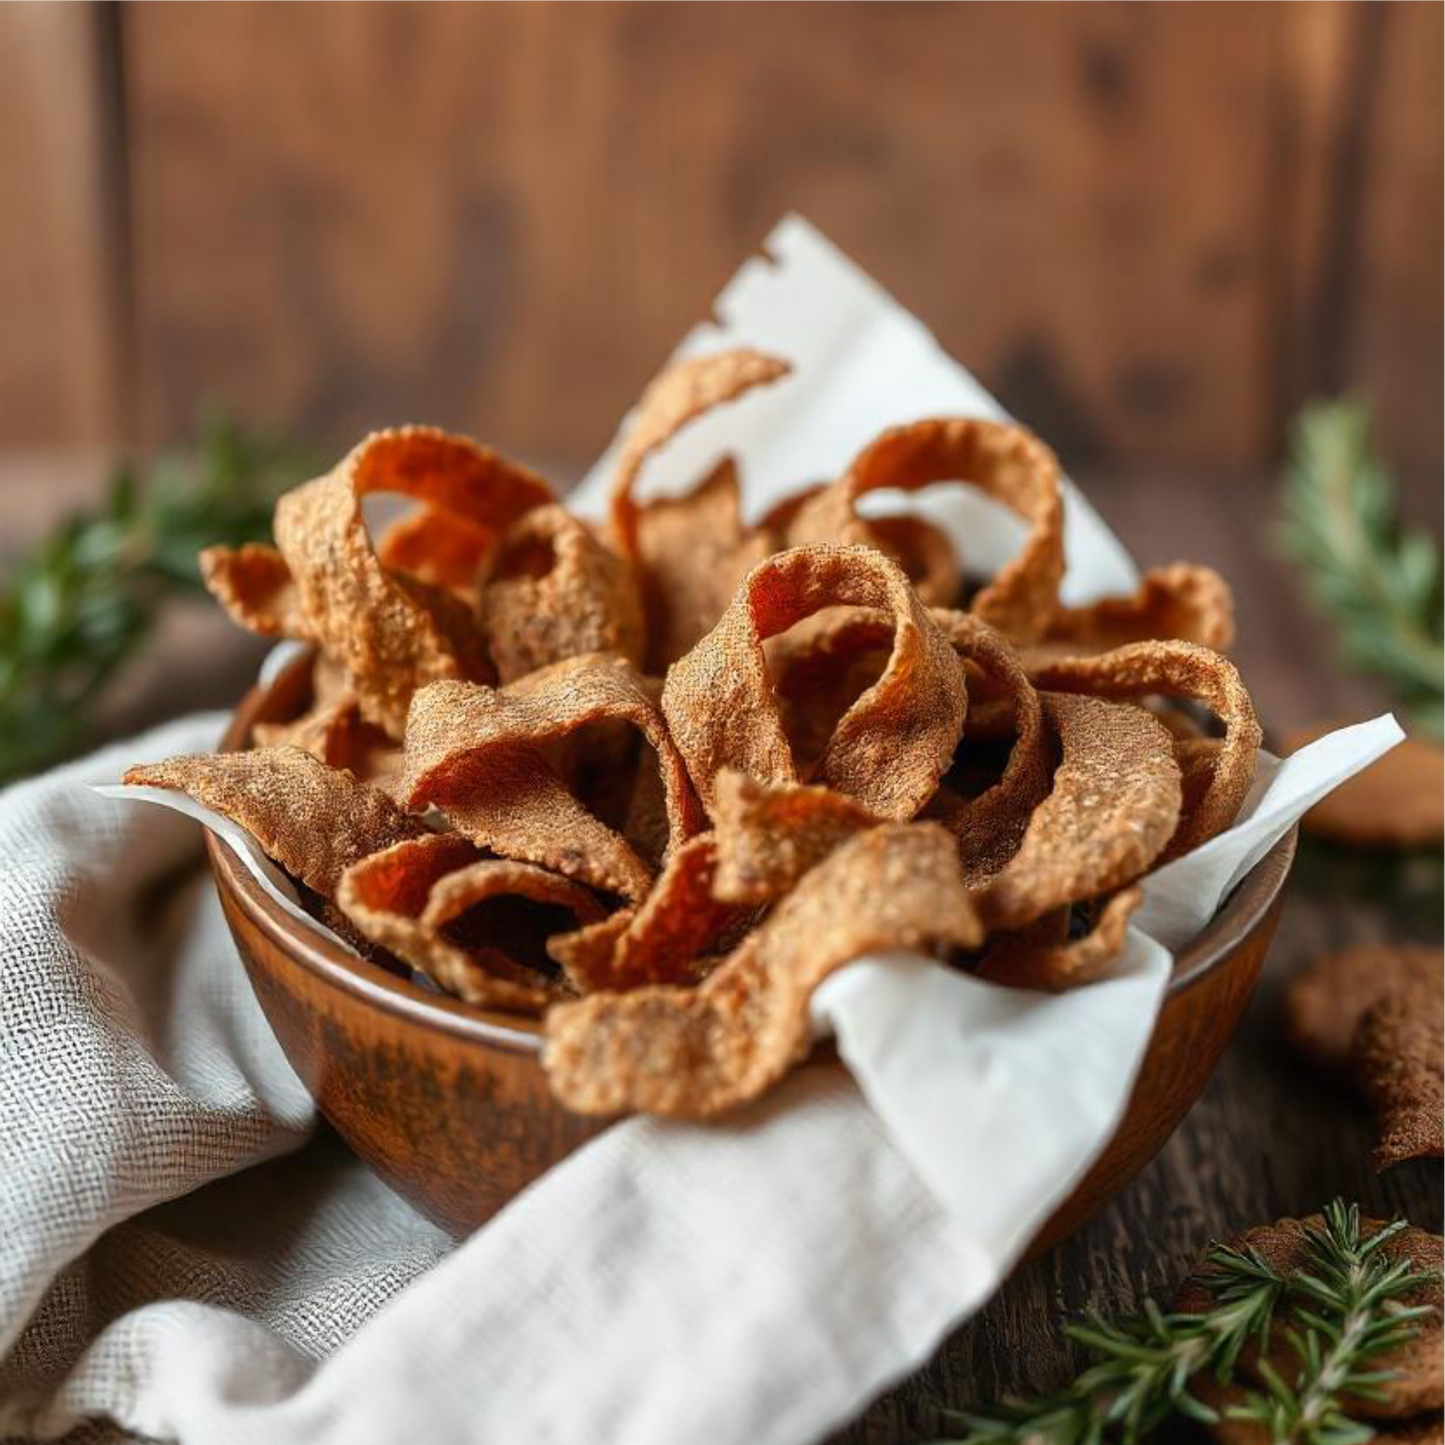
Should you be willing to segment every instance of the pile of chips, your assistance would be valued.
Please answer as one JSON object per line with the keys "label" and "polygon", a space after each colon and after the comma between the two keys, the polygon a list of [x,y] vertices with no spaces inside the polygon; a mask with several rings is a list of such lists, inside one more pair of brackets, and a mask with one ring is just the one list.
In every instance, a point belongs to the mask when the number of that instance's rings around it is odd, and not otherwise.
{"label": "pile of chips", "polygon": [[[468,440],[417,427],[371,435],[331,472],[283,497],[275,513],[275,545],[211,550],[202,557],[209,588],[243,627],[312,644],[310,705],[294,721],[256,727],[253,750],[135,767],[126,782],[179,789],[244,826],[304,890],[318,916],[371,957],[410,968],[472,1005],[542,1018],[545,1066],[555,1095],[573,1110],[710,1117],[761,1094],[809,1051],[809,996],[830,972],[868,951],[918,949],[1003,984],[1060,990],[1099,979],[1121,948],[1142,875],[1230,825],[1251,785],[1260,735],[1248,695],[1223,651],[1233,634],[1229,589],[1209,568],[1180,563],[1147,573],[1136,594],[1077,609],[1061,605],[1063,499],[1055,456],[1024,428],[974,419],[935,418],[885,431],[834,481],[805,488],[750,527],[743,521],[735,464],[724,460],[685,495],[643,502],[635,489],[646,460],[694,418],[787,374],[787,363],[748,350],[676,363],[644,394],[620,455],[605,529],[571,516],[541,477]],[[943,532],[914,513],[878,518],[859,503],[875,489],[915,491],[939,482],[974,486],[1023,519],[1028,535],[1014,559],[980,586]],[[372,541],[362,499],[397,492],[418,504]]]}

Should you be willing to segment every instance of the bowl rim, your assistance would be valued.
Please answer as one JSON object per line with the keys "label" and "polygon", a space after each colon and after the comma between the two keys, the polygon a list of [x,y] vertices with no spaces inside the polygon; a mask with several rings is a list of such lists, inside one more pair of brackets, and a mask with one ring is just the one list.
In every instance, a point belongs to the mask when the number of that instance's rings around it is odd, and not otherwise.
{"label": "bowl rim", "polygon": [[[542,1041],[539,1022],[483,1009],[431,990],[352,953],[317,930],[306,929],[270,896],[228,844],[208,828],[205,832],[207,853],[219,892],[228,896],[278,951],[324,983],[403,1021],[448,1033],[460,1040],[510,1052],[539,1055]],[[1214,917],[1177,955],[1165,1001],[1190,989],[1230,960],[1240,945],[1264,921],[1276,903],[1293,864],[1299,832],[1297,823],[1261,858],[1232,891]],[[281,678],[297,672],[310,653],[300,655],[267,684],[255,685],[234,711],[218,750],[237,751],[248,737],[260,710]]]}

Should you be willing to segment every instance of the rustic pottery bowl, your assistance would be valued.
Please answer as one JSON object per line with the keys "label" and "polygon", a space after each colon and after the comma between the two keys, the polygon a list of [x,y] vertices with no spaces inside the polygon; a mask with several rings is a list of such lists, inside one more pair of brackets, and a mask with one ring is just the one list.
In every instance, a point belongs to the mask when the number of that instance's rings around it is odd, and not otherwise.
{"label": "rustic pottery bowl", "polygon": [[[460,1237],[485,1221],[545,1170],[608,1125],[606,1121],[572,1115],[551,1099],[540,1063],[537,1026],[504,1014],[482,1012],[359,958],[300,925],[264,892],[230,849],[208,832],[207,845],[222,907],[261,1005],[285,1053],[327,1119],[360,1157],[427,1216]],[[1091,1217],[1153,1158],[1202,1092],[1254,989],[1277,919],[1297,839],[1292,831],[1246,876],[1208,927],[1181,953],[1124,1119],[1102,1157],[1034,1241],[1034,1253],[1058,1241]],[[243,700],[222,743],[226,751],[246,746],[254,723],[295,717],[310,684],[299,662]],[[843,1067],[834,1058],[820,1055],[808,1067]]]}

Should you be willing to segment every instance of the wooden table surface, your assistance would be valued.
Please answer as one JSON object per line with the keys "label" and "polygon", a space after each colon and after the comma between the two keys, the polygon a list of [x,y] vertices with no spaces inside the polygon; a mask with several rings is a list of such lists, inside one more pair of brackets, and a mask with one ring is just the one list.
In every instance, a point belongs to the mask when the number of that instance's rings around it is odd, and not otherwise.
{"label": "wooden table surface", "polygon": [[[946,1434],[938,1409],[1059,1383],[1068,1375],[1070,1354],[1059,1333],[1061,1319],[1091,1305],[1108,1313],[1129,1308],[1150,1292],[1165,1300],[1210,1239],[1283,1215],[1308,1213],[1339,1194],[1376,1214],[1402,1213],[1420,1226],[1441,1230],[1442,1186],[1439,1164],[1409,1164],[1377,1177],[1368,1164],[1371,1124],[1361,1104],[1322,1085],[1280,1042],[1277,1015],[1281,984],[1316,953],[1379,938],[1440,941],[1439,860],[1398,868],[1388,860],[1347,859],[1307,846],[1291,883],[1286,908],[1259,993],[1203,1098],[1155,1162],[1089,1226],[1046,1256],[1020,1269],[980,1316],[958,1328],[925,1369],[890,1392],[835,1438],[838,1445],[901,1445]],[[1241,631],[1236,654],[1267,730],[1273,734],[1326,717],[1352,721],[1382,710],[1385,701],[1365,683],[1342,676],[1333,665],[1327,630],[1301,599],[1297,579],[1268,549],[1268,530],[1276,501],[1269,477],[1248,486],[1209,477],[1116,475],[1085,478],[1086,489],[1142,564],[1189,557],[1216,565],[1235,585]],[[201,609],[183,609],[168,620],[162,639],[125,681],[106,723],[118,735],[177,711],[228,705],[246,685],[262,649]]]}

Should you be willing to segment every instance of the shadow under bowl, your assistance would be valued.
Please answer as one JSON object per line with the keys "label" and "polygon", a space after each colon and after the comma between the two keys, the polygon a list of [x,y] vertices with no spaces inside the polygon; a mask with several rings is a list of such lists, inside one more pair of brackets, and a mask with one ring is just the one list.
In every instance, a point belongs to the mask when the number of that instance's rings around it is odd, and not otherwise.
{"label": "shadow under bowl", "polygon": [[[287,1057],[333,1128],[389,1185],[434,1221],[460,1237],[485,1222],[531,1181],[614,1121],[571,1114],[552,1098],[540,1062],[540,1034],[535,1022],[474,1008],[353,955],[317,931],[306,929],[269,897],[227,845],[208,832],[207,846],[220,901],[257,997]],[[1249,1002],[1276,926],[1298,834],[1292,830],[1244,878],[1209,925],[1177,956],[1175,969],[1125,1115],[1101,1158],[1035,1238],[1031,1254],[1049,1247],[1088,1220],[1154,1157],[1198,1098]],[[293,718],[304,699],[308,671],[298,663],[242,701],[222,742],[223,751],[246,747],[255,723]],[[820,1050],[807,1067],[842,1068],[830,1050]]]}

